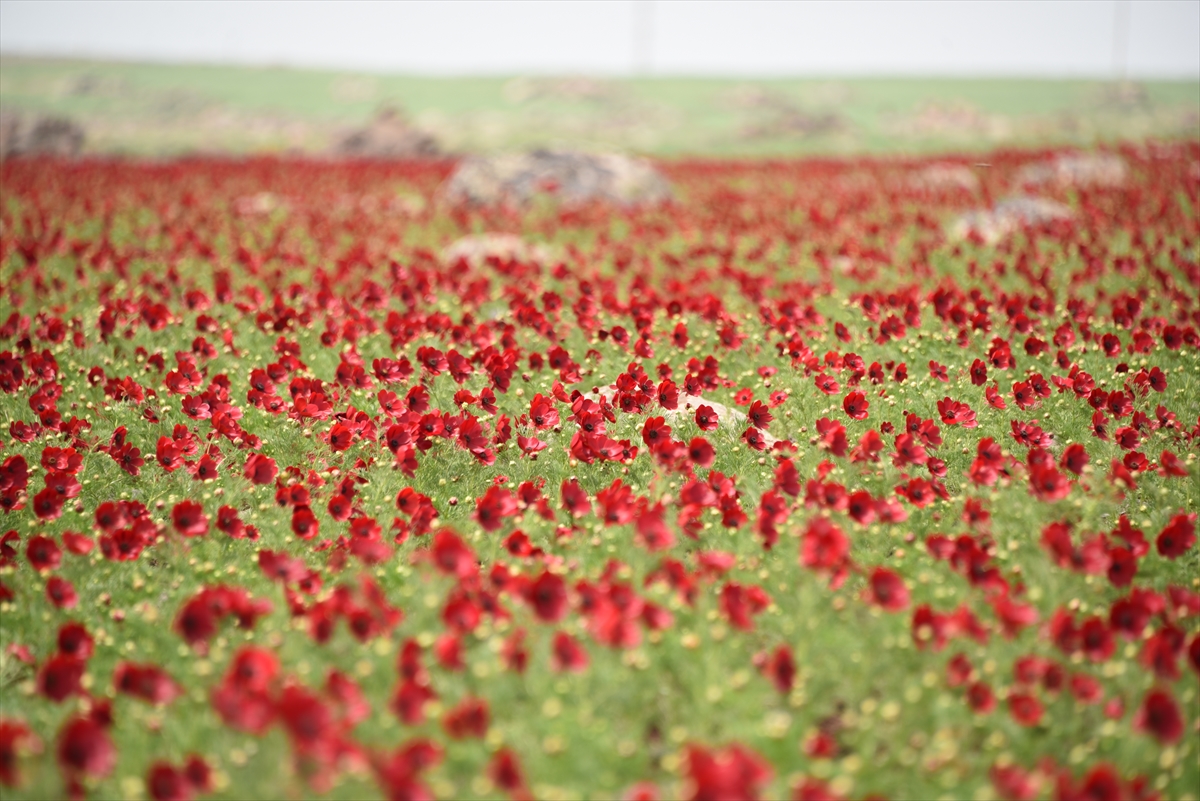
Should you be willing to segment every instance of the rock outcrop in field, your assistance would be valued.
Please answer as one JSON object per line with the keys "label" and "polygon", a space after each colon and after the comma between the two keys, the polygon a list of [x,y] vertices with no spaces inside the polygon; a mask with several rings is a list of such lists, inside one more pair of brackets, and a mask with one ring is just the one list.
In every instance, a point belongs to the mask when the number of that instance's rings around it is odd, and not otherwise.
{"label": "rock outcrop in field", "polygon": [[36,116],[6,113],[0,117],[0,159],[23,155],[43,154],[70,157],[77,156],[82,150],[86,137],[83,127],[70,119],[54,116]]}
{"label": "rock outcrop in field", "polygon": [[1062,154],[1050,159],[1028,164],[1017,173],[1016,180],[1019,186],[1036,186],[1055,185],[1064,187],[1121,186],[1127,178],[1127,168],[1123,159],[1116,155],[1103,153],[1085,154]]}
{"label": "rock outcrop in field", "polygon": [[972,193],[978,192],[980,188],[979,179],[971,169],[964,165],[945,162],[938,162],[909,174],[907,183],[910,188],[934,192],[960,191]]}
{"label": "rock outcrop in field", "polygon": [[957,218],[950,228],[951,238],[962,239],[976,235],[986,242],[994,243],[1024,227],[1044,225],[1048,223],[1070,220],[1074,215],[1070,208],[1058,202],[1044,198],[1019,196],[1001,200],[993,209],[970,212]]}
{"label": "rock outcrop in field", "polygon": [[597,201],[625,205],[651,205],[666,201],[672,196],[671,187],[665,178],[646,160],[615,153],[594,154],[571,151],[538,150],[528,153],[475,157],[464,160],[442,188],[442,198],[450,204],[490,205],[499,203],[521,205],[540,194],[550,194],[569,205]]}
{"label": "rock outcrop in field", "polygon": [[334,145],[332,151],[333,155],[342,157],[395,159],[406,158],[430,158],[442,155],[442,150],[433,136],[411,125],[401,112],[391,108],[380,111],[367,125],[344,134]]}
{"label": "rock outcrop in field", "polygon": [[484,233],[460,238],[443,250],[441,254],[442,263],[452,266],[462,260],[475,269],[492,257],[505,261],[509,260],[542,264],[548,264],[555,256],[554,250],[547,245],[532,243],[512,234],[494,233]]}

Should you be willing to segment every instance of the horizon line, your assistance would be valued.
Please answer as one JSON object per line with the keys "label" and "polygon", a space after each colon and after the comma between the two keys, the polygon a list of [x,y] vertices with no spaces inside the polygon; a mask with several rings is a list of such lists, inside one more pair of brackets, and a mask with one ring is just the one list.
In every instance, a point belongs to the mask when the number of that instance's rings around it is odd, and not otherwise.
{"label": "horizon line", "polygon": [[1200,82],[1200,74],[1154,73],[1117,76],[1095,72],[1038,73],[1034,72],[868,72],[763,72],[753,71],[705,72],[658,70],[643,72],[624,70],[581,70],[471,71],[411,70],[399,67],[373,67],[247,59],[218,60],[157,58],[148,56],[130,57],[82,52],[29,51],[6,49],[0,51],[0,59],[22,59],[36,61],[87,62],[113,65],[284,70],[302,72],[323,72],[434,79],[507,79],[527,77],[579,77],[620,80],[690,79],[703,80],[1022,80],[1047,81],[1084,81],[1115,84],[1143,82]]}

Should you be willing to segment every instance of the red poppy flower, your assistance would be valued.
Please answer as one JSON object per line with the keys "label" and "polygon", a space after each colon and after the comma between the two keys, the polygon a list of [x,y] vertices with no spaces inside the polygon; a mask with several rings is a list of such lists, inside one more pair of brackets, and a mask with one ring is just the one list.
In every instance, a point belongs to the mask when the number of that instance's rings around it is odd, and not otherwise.
{"label": "red poppy flower", "polygon": [[390,707],[400,720],[407,725],[413,726],[422,724],[425,719],[425,705],[430,701],[435,699],[437,695],[425,682],[421,682],[414,679],[405,679],[397,688],[391,700]]}
{"label": "red poppy flower", "polygon": [[673,530],[665,523],[665,508],[661,502],[650,504],[641,499],[636,507],[635,525],[639,542],[650,551],[660,551],[671,547],[675,541]]}
{"label": "red poppy flower", "polygon": [[1018,407],[1024,410],[1034,408],[1040,405],[1041,401],[1039,397],[1028,382],[1019,382],[1014,383],[1012,387],[1013,397]]}
{"label": "red poppy flower", "polygon": [[791,648],[786,645],[780,645],[762,663],[761,670],[771,681],[779,692],[785,695],[791,692],[797,672],[797,668]]}
{"label": "red poppy flower", "polygon": [[410,487],[405,487],[398,492],[396,499],[396,507],[404,514],[410,516],[414,515],[423,507],[431,502],[428,497],[418,492]]}
{"label": "red poppy flower", "polygon": [[867,490],[859,490],[846,497],[846,513],[860,525],[869,526],[876,518],[876,501]]}
{"label": "red poppy flower", "polygon": [[1138,568],[1137,558],[1128,548],[1117,547],[1108,550],[1109,566],[1107,573],[1109,580],[1114,586],[1121,587],[1128,586],[1136,575]]}
{"label": "red poppy flower", "polygon": [[992,606],[1005,636],[1010,638],[1016,635],[1020,630],[1036,623],[1038,619],[1038,613],[1033,606],[1016,602],[1006,595],[1002,595],[995,598],[992,602]]}
{"label": "red poppy flower", "polygon": [[416,354],[417,361],[430,376],[438,376],[443,372],[449,370],[449,364],[444,354],[435,348],[426,346],[423,346],[417,349]]}
{"label": "red poppy flower", "polygon": [[74,621],[61,625],[57,637],[57,646],[60,653],[79,660],[89,660],[94,652],[94,640],[83,624]]}
{"label": "red poppy flower", "polygon": [[695,412],[695,421],[698,427],[704,431],[711,431],[716,430],[719,424],[719,417],[710,405],[700,405]]}
{"label": "red poppy flower", "polygon": [[57,609],[70,609],[75,608],[78,602],[78,596],[73,585],[67,580],[59,576],[53,576],[48,579],[45,590],[47,597]]}
{"label": "red poppy flower", "polygon": [[1070,680],[1070,689],[1072,696],[1082,703],[1087,704],[1099,703],[1103,698],[1103,688],[1099,681],[1093,677],[1086,674],[1079,673],[1073,675]]}
{"label": "red poppy flower", "polygon": [[169,437],[163,436],[158,439],[156,450],[156,458],[159,464],[168,472],[172,472],[183,465],[183,450],[175,440]]}
{"label": "red poppy flower", "polygon": [[216,526],[218,529],[234,538],[238,538],[244,534],[244,524],[239,518],[237,509],[228,505],[224,505],[219,508]]}
{"label": "red poppy flower", "polygon": [[1009,711],[1014,720],[1022,726],[1034,726],[1041,720],[1044,709],[1040,702],[1032,695],[1017,692],[1010,694],[1008,700]]}
{"label": "red poppy flower", "polygon": [[774,488],[792,497],[798,496],[800,491],[799,474],[793,459],[781,457],[775,471]]}
{"label": "red poppy flower", "polygon": [[526,437],[522,435],[518,435],[517,440],[518,446],[523,453],[536,459],[537,453],[548,447],[548,443],[534,437]]}
{"label": "red poppy flower", "polygon": [[529,419],[538,430],[546,430],[559,425],[560,419],[552,398],[546,398],[540,394],[536,394],[530,404]]}
{"label": "red poppy flower", "polygon": [[486,701],[468,696],[462,700],[445,714],[442,723],[447,735],[456,740],[468,738],[482,738],[486,736],[490,723],[489,707]]}
{"label": "red poppy flower", "polygon": [[720,595],[720,603],[721,609],[735,627],[744,630],[752,630],[754,626],[754,617],[770,604],[770,599],[761,588],[753,585],[745,587],[737,582],[727,582],[722,588]]}
{"label": "red poppy flower", "polygon": [[1071,490],[1071,482],[1051,464],[1047,466],[1030,467],[1029,478],[1030,492],[1042,502],[1051,502],[1063,499],[1069,495]]}
{"label": "red poppy flower", "polygon": [[755,801],[762,797],[761,792],[774,774],[769,764],[757,753],[737,743],[713,752],[699,745],[689,745],[686,750],[687,756],[687,772],[691,793],[686,797],[692,801],[702,801],[706,799],[742,799],[746,801]]}
{"label": "red poppy flower", "polygon": [[1164,449],[1161,454],[1159,461],[1159,473],[1164,476],[1177,477],[1186,477],[1190,474],[1186,463],[1179,459],[1172,451]]}
{"label": "red poppy flower", "polygon": [[274,722],[276,711],[272,699],[264,693],[247,690],[227,681],[213,689],[210,699],[211,705],[226,725],[236,730],[254,734],[261,734]]}
{"label": "red poppy flower", "polygon": [[658,386],[654,394],[659,405],[666,410],[676,410],[678,407],[679,394],[677,385],[670,378],[665,378]]}
{"label": "red poppy flower", "polygon": [[266,485],[274,482],[278,471],[274,460],[260,453],[253,453],[247,459],[244,470],[245,477],[256,485]]}
{"label": "red poppy flower", "polygon": [[1188,551],[1196,542],[1195,530],[1197,517],[1196,513],[1187,514],[1180,512],[1174,516],[1159,534],[1156,541],[1156,548],[1160,554],[1170,559],[1177,559]]}
{"label": "red poppy flower", "polygon": [[42,466],[49,472],[54,471],[77,474],[82,466],[82,456],[73,448],[69,447],[64,449],[51,446],[47,446],[42,452],[41,459]]}
{"label": "red poppy flower", "polygon": [[710,468],[715,460],[716,453],[714,448],[705,438],[697,436],[692,439],[688,446],[688,458],[694,466],[705,468]]}
{"label": "red poppy flower", "polygon": [[333,730],[333,715],[329,705],[314,693],[303,687],[296,685],[288,685],[282,691],[276,705],[277,715],[297,750],[303,752],[314,752],[324,747]]}
{"label": "red poppy flower", "polygon": [[1116,391],[1108,394],[1105,398],[1104,406],[1114,418],[1119,419],[1129,416],[1132,412],[1132,395],[1120,391]]}
{"label": "red poppy flower", "polygon": [[587,670],[590,660],[587,652],[578,642],[575,638],[565,632],[557,631],[552,641],[551,665],[554,670],[560,672],[582,672]]}
{"label": "red poppy flower", "polygon": [[44,535],[33,535],[28,541],[26,547],[26,558],[35,570],[55,570],[60,566],[62,555],[61,549],[53,539]]}
{"label": "red poppy flower", "polygon": [[740,438],[744,442],[753,450],[760,451],[765,451],[768,447],[768,441],[761,430],[758,428],[751,426],[744,431]]}
{"label": "red poppy flower", "polygon": [[826,517],[818,516],[811,521],[802,536],[801,551],[801,562],[804,566],[815,569],[834,569],[843,563],[849,551],[849,542],[842,531]]}
{"label": "red poppy flower", "polygon": [[947,396],[937,403],[940,420],[947,425],[961,425],[965,428],[973,428],[978,425],[976,413],[968,404],[953,400]]}
{"label": "red poppy flower", "polygon": [[1181,629],[1168,624],[1144,641],[1139,660],[1142,665],[1153,671],[1155,675],[1164,680],[1175,681],[1181,676],[1178,661],[1183,652],[1185,643],[1185,634]]}
{"label": "red poppy flower", "polygon": [[901,611],[909,605],[909,592],[901,577],[894,572],[878,566],[870,575],[870,589],[868,594],[870,601],[880,606],[887,611]]}
{"label": "red poppy flower", "polygon": [[519,511],[516,499],[512,492],[505,488],[493,485],[481,497],[477,498],[474,516],[484,530],[490,532],[498,530],[502,526],[504,518],[513,516]]}
{"label": "red poppy flower", "polygon": [[841,423],[827,418],[819,418],[815,425],[818,436],[817,443],[818,447],[828,451],[835,456],[840,457],[845,456],[848,445],[845,428]]}
{"label": "red poppy flower", "polygon": [[189,500],[178,502],[172,509],[172,518],[175,530],[185,537],[204,536],[208,531],[208,519],[199,503]]}
{"label": "red poppy flower", "polygon": [[970,661],[965,654],[960,653],[952,657],[947,664],[946,668],[947,676],[947,684],[953,688],[965,685],[971,680],[975,673]]}
{"label": "red poppy flower", "polygon": [[858,420],[866,420],[869,403],[863,393],[855,391],[847,394],[843,401],[843,408],[846,414],[853,419]]}
{"label": "red poppy flower", "polygon": [[994,694],[990,686],[982,681],[976,681],[969,686],[966,694],[968,703],[975,712],[983,714],[989,713],[994,710],[996,703]]}
{"label": "red poppy flower", "polygon": [[1160,742],[1168,744],[1176,742],[1182,737],[1184,730],[1184,723],[1176,701],[1169,691],[1159,688],[1154,688],[1147,692],[1133,719],[1134,728],[1148,733]]}
{"label": "red poppy flower", "polygon": [[33,497],[33,510],[38,519],[45,521],[51,521],[61,517],[65,499],[63,495],[51,487],[46,487]]}
{"label": "red poppy flower", "polygon": [[997,384],[993,383],[986,388],[985,393],[985,398],[988,404],[993,408],[1002,410],[1007,408],[1007,403],[1000,394]]}
{"label": "red poppy flower", "polygon": [[217,460],[210,454],[206,454],[191,468],[193,477],[197,480],[202,481],[215,480],[219,476]]}
{"label": "red poppy flower", "polygon": [[752,404],[747,412],[747,416],[753,426],[760,429],[765,429],[775,419],[771,413],[768,405],[756,400]]}
{"label": "red poppy flower", "polygon": [[249,692],[262,693],[267,691],[279,673],[280,667],[279,659],[273,651],[253,646],[242,646],[234,656],[225,678],[226,683]]}
{"label": "red poppy flower", "polygon": [[1025,770],[1018,765],[1012,764],[1002,765],[994,764],[989,772],[990,780],[1000,797],[1012,801],[1033,801],[1038,797],[1040,786],[1037,774]]}
{"label": "red poppy flower", "polygon": [[1115,651],[1115,642],[1110,628],[1102,618],[1093,616],[1085,620],[1079,631],[1081,646],[1086,656],[1093,662],[1100,662],[1105,661],[1111,657]]}
{"label": "red poppy flower", "polygon": [[179,768],[163,761],[159,761],[152,764],[146,776],[146,789],[153,801],[191,801],[195,796],[196,789],[185,772]]}
{"label": "red poppy flower", "polygon": [[432,550],[435,565],[444,572],[462,578],[473,575],[478,572],[478,563],[473,552],[455,533],[448,529],[442,529],[435,535]]}
{"label": "red poppy flower", "polygon": [[488,765],[487,774],[496,786],[507,793],[515,799],[533,798],[527,787],[527,783],[516,754],[507,748],[501,748],[493,756]]}
{"label": "red poppy flower", "polygon": [[1061,466],[1065,469],[1076,475],[1080,475],[1088,462],[1088,455],[1085,447],[1079,443],[1073,443],[1067,447],[1064,451],[1060,461]]}
{"label": "red poppy flower", "polygon": [[82,693],[81,681],[85,668],[85,662],[74,656],[60,653],[53,656],[42,665],[37,676],[37,689],[38,693],[59,704],[72,694]]}
{"label": "red poppy flower", "polygon": [[59,733],[56,754],[60,766],[69,776],[80,775],[96,779],[103,778],[111,772],[116,763],[116,751],[108,734],[102,725],[88,717],[73,717],[63,726]]}
{"label": "red poppy flower", "polygon": [[623,525],[632,521],[636,513],[636,505],[632,490],[619,479],[615,479],[611,485],[596,494],[596,501],[600,508],[600,516],[606,525]]}
{"label": "red poppy flower", "polygon": [[319,534],[319,522],[308,506],[296,506],[293,511],[291,519],[291,527],[294,534],[300,539],[311,540]]}
{"label": "red poppy flower", "polygon": [[904,467],[908,465],[925,465],[928,460],[928,455],[923,445],[909,433],[896,436],[895,445],[896,450],[892,462],[895,467]]}
{"label": "red poppy flower", "polygon": [[271,604],[264,600],[253,600],[244,589],[219,585],[202,589],[180,607],[174,623],[174,630],[192,646],[202,647],[213,635],[221,619],[231,615],[237,618],[238,625],[243,628],[253,628],[258,618],[270,611]]}
{"label": "red poppy flower", "polygon": [[903,485],[895,488],[895,494],[904,498],[918,508],[923,508],[933,503],[938,497],[935,485],[922,478],[913,478]]}
{"label": "red poppy flower", "polygon": [[113,675],[113,686],[116,691],[137,697],[156,705],[164,705],[169,703],[181,694],[182,690],[162,668],[153,664],[137,664],[123,661],[118,663]]}
{"label": "red poppy flower", "polygon": [[339,522],[344,522],[350,519],[354,511],[354,503],[353,498],[339,491],[330,496],[327,506],[327,511],[332,519]]}
{"label": "red poppy flower", "polygon": [[353,443],[354,437],[353,431],[348,427],[341,423],[335,423],[331,428],[328,435],[328,439],[331,449],[335,452],[339,452],[347,450]]}
{"label": "red poppy flower", "polygon": [[36,735],[20,720],[0,719],[0,786],[16,788],[19,784],[18,757],[21,753],[40,747],[40,742]]}
{"label": "red poppy flower", "polygon": [[815,384],[820,391],[827,395],[832,395],[837,394],[840,390],[840,385],[835,379],[823,373],[819,373],[814,379]]}
{"label": "red poppy flower", "polygon": [[[803,746],[804,753],[812,759],[831,759],[837,757],[841,752],[841,747],[833,735],[825,730],[817,730],[805,742]],[[809,796],[811,795],[814,788],[810,788]]]}
{"label": "red poppy flower", "polygon": [[389,426],[384,435],[384,443],[392,453],[400,454],[401,448],[410,444],[413,440],[413,430],[407,424],[401,423],[397,423],[393,426]]}
{"label": "red poppy flower", "polygon": [[566,584],[561,577],[546,570],[528,586],[527,597],[534,610],[536,617],[544,622],[552,623],[563,619],[568,610],[568,601]]}
{"label": "red poppy flower", "polygon": [[646,445],[652,450],[666,443],[670,442],[671,436],[671,430],[670,426],[666,425],[664,418],[660,417],[649,417],[645,422],[642,429],[642,438]]}

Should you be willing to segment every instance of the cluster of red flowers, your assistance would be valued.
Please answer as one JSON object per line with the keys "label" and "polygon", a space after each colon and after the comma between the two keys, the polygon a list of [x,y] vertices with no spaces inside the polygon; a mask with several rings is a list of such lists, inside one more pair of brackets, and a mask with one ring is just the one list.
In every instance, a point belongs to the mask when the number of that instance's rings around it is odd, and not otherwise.
{"label": "cluster of red flowers", "polygon": [[[597,779],[632,797],[831,799],[905,785],[902,769],[947,776],[953,749],[928,747],[980,726],[1022,744],[956,773],[1007,798],[1160,798],[1197,776],[1174,762],[1196,752],[1195,679],[1200,672],[1200,595],[1195,591],[1197,394],[1192,374],[1200,347],[1200,234],[1196,144],[1124,147],[1132,184],[1072,189],[1075,216],[986,243],[978,233],[952,242],[937,219],[999,194],[1030,153],[997,153],[979,196],[908,180],[928,164],[899,160],[782,163],[684,162],[666,166],[684,198],[661,208],[421,209],[402,224],[360,198],[404,184],[431,196],[449,165],[188,161],[166,164],[6,162],[0,170],[15,202],[0,211],[0,260],[10,312],[0,323],[0,406],[8,424],[0,466],[0,596],[7,656],[32,667],[31,689],[0,716],[0,786],[14,786],[47,739],[69,795],[105,790],[128,756],[115,723],[136,703],[155,707],[154,726],[180,731],[183,699],[197,699],[213,730],[288,743],[290,772],[319,794],[366,775],[389,798],[425,798],[474,777],[514,798],[530,798],[566,735],[515,706],[561,715],[560,687],[589,687],[574,720],[582,726],[613,685],[639,695],[612,707],[623,759],[638,735],[653,758],[641,772],[597,770]],[[139,772],[152,799],[188,799],[215,791],[235,769],[193,735],[164,742]],[[889,752],[845,704],[889,725],[925,691],[944,692],[950,729],[895,737],[905,751],[875,780],[856,785],[834,760]],[[844,676],[805,641],[818,618],[879,635],[879,673],[888,648],[909,649],[892,677]],[[549,255],[444,259],[436,249],[476,229],[592,232]],[[269,191],[289,223],[255,215],[238,198]],[[1077,744],[1065,719],[1078,713],[1107,733]],[[162,614],[167,626],[116,646],[113,635]],[[1159,750],[1110,748],[1114,736],[1144,737]],[[824,631],[812,642],[854,644],[859,635]],[[704,706],[741,693],[749,708]],[[378,739],[399,722],[404,738]]]}

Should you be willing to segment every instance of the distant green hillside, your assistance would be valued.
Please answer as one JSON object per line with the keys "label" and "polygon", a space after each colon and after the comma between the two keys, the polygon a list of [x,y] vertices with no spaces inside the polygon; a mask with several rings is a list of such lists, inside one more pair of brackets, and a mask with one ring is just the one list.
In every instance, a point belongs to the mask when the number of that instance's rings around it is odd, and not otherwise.
{"label": "distant green hillside", "polygon": [[1084,80],[814,79],[740,80],[673,78],[605,79],[565,78],[435,78],[275,68],[153,65],[2,57],[0,61],[0,107],[4,112],[41,111],[73,116],[89,129],[89,149],[161,154],[190,150],[325,149],[338,133],[361,123],[384,105],[404,109],[413,123],[433,134],[450,151],[468,151],[565,143],[622,148],[653,154],[767,155],[984,149],[1009,144],[1094,142],[1150,136],[1200,138],[1200,81],[1118,84]]}

